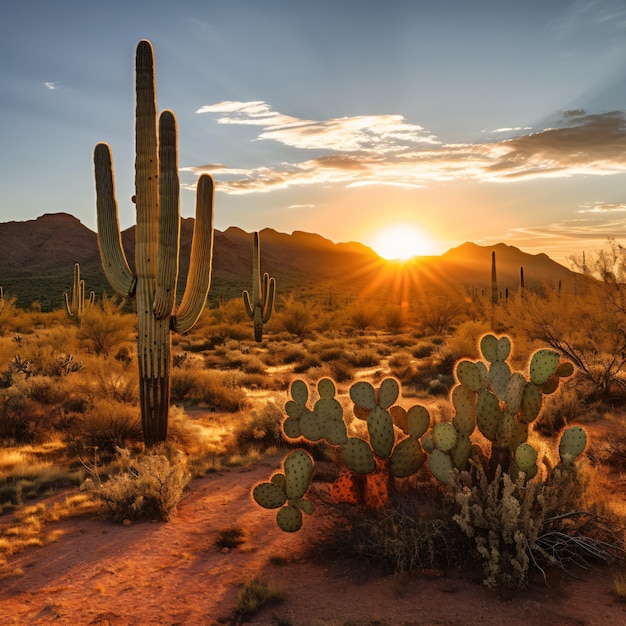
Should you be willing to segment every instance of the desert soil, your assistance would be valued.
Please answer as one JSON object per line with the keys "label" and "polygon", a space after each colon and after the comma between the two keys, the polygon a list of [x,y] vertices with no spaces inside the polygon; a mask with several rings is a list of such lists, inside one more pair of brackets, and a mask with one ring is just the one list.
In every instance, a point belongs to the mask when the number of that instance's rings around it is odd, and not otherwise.
{"label": "desert soil", "polygon": [[[279,457],[263,459],[251,467],[227,469],[193,481],[188,496],[181,502],[176,516],[169,523],[139,523],[127,526],[89,517],[72,519],[50,525],[63,532],[58,541],[45,547],[34,547],[11,558],[0,581],[0,624],[111,625],[194,625],[231,624],[239,586],[257,574],[284,587],[284,602],[267,607],[250,620],[249,624],[294,626],[423,625],[467,626],[491,624],[565,626],[626,624],[626,604],[616,601],[611,593],[612,572],[606,569],[583,573],[582,578],[553,580],[551,589],[538,580],[515,599],[503,601],[479,583],[450,572],[443,576],[399,578],[374,572],[352,572],[334,562],[302,556],[305,544],[315,538],[316,517],[307,518],[302,532],[286,535],[275,527],[274,513],[255,506],[250,497],[251,487],[268,478],[279,465]],[[250,532],[250,540],[240,548],[223,551],[214,543],[218,532],[236,523]]]}

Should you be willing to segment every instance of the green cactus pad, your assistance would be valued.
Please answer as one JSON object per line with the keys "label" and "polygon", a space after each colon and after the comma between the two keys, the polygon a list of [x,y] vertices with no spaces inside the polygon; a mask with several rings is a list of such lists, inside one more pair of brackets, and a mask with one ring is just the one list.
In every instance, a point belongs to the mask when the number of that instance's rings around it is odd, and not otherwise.
{"label": "green cactus pad", "polygon": [[515,450],[518,446],[527,441],[528,437],[528,424],[519,421],[515,421],[510,435],[510,439],[509,444],[512,450]]}
{"label": "green cactus pad", "polygon": [[370,413],[367,419],[367,425],[370,441],[372,448],[377,455],[384,458],[388,458],[393,448],[395,437],[392,418],[389,412],[385,410],[380,406],[376,406]]}
{"label": "green cactus pad", "polygon": [[559,442],[559,454],[562,461],[573,460],[577,458],[585,449],[587,442],[587,437],[586,432],[581,426],[571,426],[564,431]]}
{"label": "green cactus pad", "polygon": [[311,412],[307,412],[299,421],[299,425],[301,433],[305,438],[313,442],[318,441],[324,436],[324,421],[317,413]]}
{"label": "green cactus pad", "polygon": [[368,474],[376,470],[376,464],[372,450],[368,444],[360,438],[353,437],[347,439],[346,443],[341,446],[341,452],[345,463],[348,469],[359,474]]}
{"label": "green cactus pad", "polygon": [[499,430],[503,421],[503,415],[498,400],[494,394],[487,390],[481,390],[478,395],[476,409],[476,423],[479,430],[485,437],[491,441],[495,441],[498,435]]}
{"label": "green cactus pad", "polygon": [[289,500],[289,505],[299,508],[303,512],[308,515],[312,515],[315,510],[315,506],[311,501],[304,498],[294,498]]}
{"label": "green cactus pad", "polygon": [[334,383],[331,379],[327,378],[322,378],[318,383],[318,392],[321,399],[333,399],[336,392],[336,388]]}
{"label": "green cactus pad", "polygon": [[392,475],[399,478],[404,478],[415,474],[421,467],[426,459],[426,456],[418,439],[413,437],[408,437],[397,444],[393,451],[390,460],[390,470]]}
{"label": "green cactus pad", "polygon": [[452,402],[457,414],[465,416],[469,415],[473,416],[475,412],[477,395],[476,392],[463,385],[458,385],[453,388],[451,396]]}
{"label": "green cactus pad", "polygon": [[436,425],[433,430],[433,440],[436,448],[444,452],[448,452],[455,446],[457,439],[457,431],[451,423],[445,423],[443,422]]}
{"label": "green cactus pad", "polygon": [[524,388],[522,395],[520,407],[520,418],[522,422],[528,424],[535,420],[539,414],[542,404],[542,393],[538,386],[532,382],[528,382]]}
{"label": "green cactus pad", "polygon": [[302,379],[297,379],[292,382],[291,387],[291,396],[296,403],[301,405],[305,405],[308,399],[309,393],[308,386]]}
{"label": "green cactus pad", "polygon": [[398,381],[392,378],[386,378],[381,383],[378,393],[378,403],[383,409],[387,409],[393,405],[398,399],[400,388]]}
{"label": "green cactus pad", "polygon": [[515,461],[519,469],[527,474],[529,473],[536,464],[537,458],[537,452],[529,443],[522,443],[515,449]]}
{"label": "green cactus pad", "polygon": [[504,337],[499,338],[497,344],[497,360],[505,360],[509,357],[511,350],[511,340],[506,336],[502,336]]}
{"label": "green cactus pad", "polygon": [[431,432],[427,432],[421,439],[422,446],[425,451],[430,454],[435,450],[435,446]]}
{"label": "green cactus pad", "polygon": [[459,434],[455,444],[449,454],[453,464],[453,466],[460,470],[466,470],[468,466],[468,462],[472,452],[472,444],[468,435]]}
{"label": "green cactus pad", "polygon": [[493,335],[489,334],[484,336],[483,336],[480,342],[480,349],[481,353],[486,360],[490,362],[495,362],[498,358],[498,339]]}
{"label": "green cactus pad", "polygon": [[504,400],[507,406],[507,410],[513,414],[516,414],[520,411],[521,407],[523,393],[527,383],[525,377],[520,373],[513,373],[510,378],[507,386]]}
{"label": "green cactus pad", "polygon": [[546,382],[555,372],[559,364],[559,355],[556,351],[548,349],[542,349],[534,353],[531,359],[529,368],[531,381],[537,385],[541,385]]}
{"label": "green cactus pad", "polygon": [[458,385],[453,390],[451,395],[453,404],[455,408],[456,412],[453,422],[454,426],[459,433],[467,435],[471,435],[475,428],[475,416],[477,393],[462,385]]}
{"label": "green cactus pad", "polygon": [[277,485],[271,482],[264,482],[255,486],[252,493],[254,500],[261,506],[268,509],[273,509],[278,508],[284,505],[287,499],[287,496],[284,490]]}
{"label": "green cactus pad", "polygon": [[315,403],[314,408],[314,413],[324,420],[337,420],[341,421],[343,417],[343,409],[340,403],[333,397],[331,398],[322,398]]}
{"label": "green cactus pad", "polygon": [[444,483],[449,483],[451,479],[451,475],[450,474],[453,469],[453,464],[450,456],[444,452],[438,449],[434,449],[428,456],[428,467],[432,474],[439,480]]}
{"label": "green cactus pad", "polygon": [[342,445],[346,443],[348,438],[347,435],[347,430],[344,422],[340,420],[336,421],[326,421],[324,428],[324,437],[331,445]]}
{"label": "green cactus pad", "polygon": [[555,375],[561,378],[565,378],[573,375],[574,371],[574,367],[572,363],[568,362],[561,362],[555,371]]}
{"label": "green cactus pad", "polygon": [[309,409],[303,404],[296,403],[294,400],[288,400],[285,404],[285,411],[289,417],[298,420],[304,415],[309,412]]}
{"label": "green cactus pad", "polygon": [[486,363],[479,361],[475,363],[479,372],[480,378],[481,390],[487,388],[489,379],[489,373]]}
{"label": "green cactus pad", "polygon": [[276,520],[279,527],[282,530],[286,532],[297,532],[302,526],[302,513],[300,509],[291,505],[287,505],[280,509],[277,514]]}
{"label": "green cactus pad", "polygon": [[288,417],[283,423],[283,431],[285,435],[289,438],[295,439],[301,436],[302,434],[300,427],[300,424],[298,419],[292,417]]}
{"label": "green cactus pad", "polygon": [[359,408],[371,411],[377,405],[375,388],[369,383],[364,381],[360,381],[351,386],[349,393],[352,400]]}
{"label": "green cactus pad", "polygon": [[491,365],[489,372],[489,381],[496,396],[500,401],[504,401],[509,381],[511,377],[511,372],[507,362],[500,360],[496,360]]}
{"label": "green cactus pad", "polygon": [[407,427],[406,434],[416,438],[421,437],[427,430],[430,424],[430,415],[428,409],[421,405],[414,405],[407,411]]}
{"label": "green cactus pad", "polygon": [[459,382],[473,391],[478,391],[483,388],[484,381],[480,371],[476,363],[466,360],[462,360],[457,364],[456,373]]}
{"label": "green cactus pad", "polygon": [[270,481],[271,483],[276,485],[282,490],[286,493],[286,479],[284,474],[282,473],[276,473],[271,477]]}
{"label": "green cactus pad", "polygon": [[301,498],[306,492],[309,486],[313,471],[313,461],[310,455],[303,450],[295,450],[284,460],[284,470],[286,482],[286,494],[288,498]]}

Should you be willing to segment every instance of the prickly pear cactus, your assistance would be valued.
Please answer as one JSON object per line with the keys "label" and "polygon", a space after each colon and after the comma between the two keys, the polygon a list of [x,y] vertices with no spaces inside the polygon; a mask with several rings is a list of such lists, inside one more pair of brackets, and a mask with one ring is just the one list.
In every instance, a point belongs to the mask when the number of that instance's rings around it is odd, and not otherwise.
{"label": "prickly pear cactus", "polygon": [[313,471],[313,461],[309,454],[302,450],[295,450],[285,460],[283,464],[283,473],[276,474],[267,482],[262,482],[254,487],[252,493],[254,500],[262,507],[268,509],[278,509],[276,520],[279,527],[286,532],[294,532],[300,529],[303,522],[302,513],[311,514],[315,511],[312,501],[303,498],[309,487]]}
{"label": "prickly pear cactus", "polygon": [[[435,477],[448,477],[449,466],[464,470],[472,453],[471,437],[476,428],[491,444],[489,463],[493,471],[499,464],[506,473],[511,468],[515,471],[523,471],[528,479],[537,474],[536,461],[528,462],[534,452],[527,443],[528,427],[538,416],[542,408],[543,395],[555,391],[561,379],[573,374],[573,365],[561,361],[557,352],[547,349],[539,350],[532,355],[529,364],[529,380],[520,372],[512,372],[507,360],[511,352],[511,340],[507,337],[499,337],[489,334],[481,338],[480,349],[484,361],[475,362],[465,359],[458,362],[456,369],[458,384],[452,389],[451,400],[456,413],[450,424],[438,424],[430,435],[423,436],[421,440],[422,446],[429,454],[428,465]],[[568,458],[571,443],[577,436],[568,434],[565,438],[563,455]]]}

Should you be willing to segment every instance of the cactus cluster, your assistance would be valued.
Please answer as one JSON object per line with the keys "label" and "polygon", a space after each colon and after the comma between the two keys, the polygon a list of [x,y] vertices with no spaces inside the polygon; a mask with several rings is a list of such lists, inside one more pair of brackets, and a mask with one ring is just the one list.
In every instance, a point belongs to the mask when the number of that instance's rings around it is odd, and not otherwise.
{"label": "cactus cluster", "polygon": [[[511,342],[507,336],[497,338],[489,333],[481,339],[480,350],[484,360],[477,361],[461,360],[456,367],[457,386],[452,389],[451,397],[455,412],[452,422],[437,424],[428,443],[429,452],[428,465],[433,475],[444,482],[449,482],[452,468],[465,470],[471,456],[477,455],[489,470],[488,475],[493,476],[498,466],[505,472],[515,475],[522,471],[529,480],[538,473],[537,453],[527,441],[529,425],[539,416],[544,396],[557,390],[560,379],[570,376],[574,371],[571,363],[561,361],[558,353],[549,349],[538,350],[532,355],[529,365],[529,380],[520,372],[512,373],[507,361],[511,350]],[[586,439],[583,428],[573,427],[578,435],[578,447],[569,442],[575,438],[570,428],[563,435],[565,454],[575,459],[585,447]],[[470,438],[476,428],[492,445],[488,455],[478,446],[471,443]]]}
{"label": "cactus cluster", "polygon": [[[341,473],[330,487],[330,497],[334,502],[355,504],[374,509],[386,506],[396,480],[413,476],[425,465],[433,476],[443,483],[451,483],[453,470],[467,471],[471,460],[482,465],[491,480],[505,472],[515,479],[532,480],[538,473],[538,452],[528,441],[528,427],[539,416],[544,395],[553,393],[558,387],[560,380],[573,374],[573,365],[560,360],[558,353],[548,349],[537,350],[530,358],[527,375],[512,372],[507,361],[512,350],[509,337],[489,335],[482,337],[480,344],[482,360],[462,359],[456,366],[457,383],[450,396],[454,411],[453,420],[439,423],[430,428],[431,418],[427,408],[418,404],[406,410],[398,404],[400,385],[394,378],[383,379],[378,388],[364,381],[354,383],[348,390],[354,416],[365,423],[367,437],[353,436],[346,426],[343,405],[335,398],[336,386],[332,380],[323,377],[317,384],[318,399],[310,406],[309,386],[302,379],[293,381],[285,408],[284,433],[289,440],[303,439],[315,442],[323,440],[336,447]],[[269,482],[257,486],[253,493],[255,500],[266,508],[288,507],[290,512],[280,513],[279,527],[295,531],[301,526],[302,516],[294,508],[308,513],[312,505],[301,505],[305,491],[287,490],[280,473]],[[574,462],[586,448],[587,440],[585,430],[579,426],[571,426],[562,433],[558,447],[561,465]],[[298,482],[299,489],[310,481],[311,473],[307,468]],[[490,442],[486,451],[473,440]],[[291,470],[292,465],[285,463],[285,477]]]}
{"label": "cactus cluster", "polygon": [[262,342],[263,327],[269,320],[272,314],[275,294],[275,279],[270,277],[268,273],[260,274],[260,256],[259,233],[255,232],[253,236],[253,284],[252,297],[247,290],[243,292],[243,299],[246,312],[253,322],[255,341]]}
{"label": "cactus cluster", "polygon": [[85,300],[85,283],[80,274],[80,266],[78,262],[74,265],[73,282],[71,296],[66,291],[64,294],[67,315],[79,324],[81,320],[86,306],[94,305],[95,297],[95,292],[91,291],[87,300]]}
{"label": "cactus cluster", "polygon": [[133,200],[136,206],[137,222],[135,234],[135,272],[130,269],[122,244],[115,189],[111,150],[106,143],[96,145],[94,157],[97,203],[98,242],[104,271],[113,289],[123,297],[136,299],[138,322],[138,358],[140,378],[140,400],[145,445],[151,447],[166,441],[170,395],[171,367],[171,331],[186,332],[194,325],[204,308],[210,285],[213,242],[213,179],[207,175],[200,176],[197,187],[196,218],[194,228],[188,277],[181,303],[176,307],[176,295],[180,250],[180,191],[177,157],[177,126],[174,114],[167,110],[157,115],[153,48],[149,41],[141,40],[136,48],[136,126],[135,193]]}

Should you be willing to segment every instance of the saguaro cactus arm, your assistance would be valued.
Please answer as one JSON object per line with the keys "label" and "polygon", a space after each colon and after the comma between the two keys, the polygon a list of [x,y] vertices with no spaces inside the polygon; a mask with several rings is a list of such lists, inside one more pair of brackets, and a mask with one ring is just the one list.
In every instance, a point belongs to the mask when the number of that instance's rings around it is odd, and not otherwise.
{"label": "saguaro cactus arm", "polygon": [[214,182],[210,175],[202,175],[198,181],[196,194],[196,216],[192,241],[189,271],[187,282],[181,303],[172,320],[172,328],[177,332],[186,332],[196,323],[205,305],[210,287],[214,230],[213,226]]}
{"label": "saguaro cactus arm", "polygon": [[98,242],[104,271],[111,286],[119,295],[125,297],[134,295],[137,280],[130,268],[123,248],[118,213],[118,208],[115,193],[113,165],[110,147],[105,143],[99,143],[94,150],[94,159],[96,194]]}
{"label": "saguaro cactus arm", "polygon": [[180,232],[180,211],[179,199],[180,191],[177,156],[177,134],[176,121],[172,111],[162,111],[159,121],[159,223],[156,280],[156,291],[153,310],[155,315],[159,319],[172,314],[175,303],[179,264]]}

